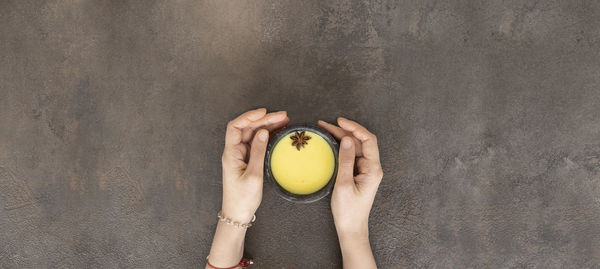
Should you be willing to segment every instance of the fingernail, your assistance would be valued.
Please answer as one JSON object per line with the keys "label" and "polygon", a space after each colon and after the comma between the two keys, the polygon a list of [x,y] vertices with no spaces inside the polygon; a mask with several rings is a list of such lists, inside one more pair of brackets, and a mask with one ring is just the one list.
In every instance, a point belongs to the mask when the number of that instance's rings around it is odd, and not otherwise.
{"label": "fingernail", "polygon": [[349,149],[352,145],[352,141],[349,139],[344,139],[343,138],[342,143],[343,148]]}
{"label": "fingernail", "polygon": [[258,137],[260,141],[264,142],[268,139],[268,135],[267,131],[263,130],[262,130],[258,133]]}

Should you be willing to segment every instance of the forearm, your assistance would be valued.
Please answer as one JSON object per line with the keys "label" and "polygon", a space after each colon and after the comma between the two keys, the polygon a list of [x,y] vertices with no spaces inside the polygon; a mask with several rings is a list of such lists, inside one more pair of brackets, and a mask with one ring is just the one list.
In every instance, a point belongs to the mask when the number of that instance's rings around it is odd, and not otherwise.
{"label": "forearm", "polygon": [[359,231],[338,231],[338,235],[343,259],[343,269],[349,269],[357,268],[364,269],[377,268],[372,252],[369,240],[368,228],[364,228]]}
{"label": "forearm", "polygon": [[[243,256],[244,242],[246,231],[246,229],[236,227],[232,225],[229,225],[223,222],[218,222],[218,223],[213,241],[209,256],[209,260],[211,264],[217,267],[225,267],[223,268],[231,267],[239,263]],[[207,269],[211,267],[206,266]]]}

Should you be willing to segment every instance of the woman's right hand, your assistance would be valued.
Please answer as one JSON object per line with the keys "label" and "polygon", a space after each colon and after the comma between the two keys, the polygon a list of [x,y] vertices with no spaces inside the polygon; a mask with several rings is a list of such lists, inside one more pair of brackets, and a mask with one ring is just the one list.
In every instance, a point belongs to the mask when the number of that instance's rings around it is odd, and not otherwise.
{"label": "woman's right hand", "polygon": [[[344,268],[376,268],[369,242],[368,225],[369,214],[379,185],[382,179],[383,174],[380,162],[376,136],[356,122],[341,117],[337,119],[339,127],[322,121],[317,122],[319,126],[325,129],[337,138],[341,140],[339,154],[339,161],[338,172],[331,200],[331,208],[342,251],[344,263]],[[358,174],[354,174],[354,167],[356,163]]]}
{"label": "woman's right hand", "polygon": [[273,132],[285,126],[289,121],[286,111],[267,113],[266,109],[261,108],[246,112],[228,123],[225,138],[225,146],[222,157],[223,179],[223,190],[222,211],[223,215],[241,223],[247,223],[251,221],[262,200],[263,174],[263,165],[269,136],[269,132]]}
{"label": "woman's right hand", "polygon": [[[246,112],[228,123],[225,138],[225,145],[222,157],[223,179],[223,186],[222,215],[239,223],[248,223],[252,221],[254,215],[262,200],[264,158],[268,141],[269,132],[274,132],[287,124],[289,120],[285,111],[267,113],[266,109],[262,108]],[[215,233],[209,256],[211,265],[222,267],[230,267],[240,262],[243,252],[246,229],[238,227],[219,221]],[[214,268],[209,266],[207,256],[207,264],[205,268]]]}

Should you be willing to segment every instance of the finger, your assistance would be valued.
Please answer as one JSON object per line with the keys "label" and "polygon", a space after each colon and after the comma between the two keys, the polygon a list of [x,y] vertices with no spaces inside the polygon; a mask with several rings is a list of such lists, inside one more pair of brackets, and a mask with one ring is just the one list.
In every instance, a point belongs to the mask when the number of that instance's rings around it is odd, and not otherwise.
{"label": "finger", "polygon": [[356,185],[359,190],[366,190],[371,189],[374,193],[378,191],[377,190],[381,182],[382,177],[374,177],[370,175],[362,174],[355,176],[355,179]]}
{"label": "finger", "polygon": [[261,118],[250,123],[251,124],[242,130],[242,143],[248,143],[252,140],[255,130],[266,127],[266,126],[274,124],[279,124],[287,119],[287,111],[280,111],[278,112],[268,113]]}
{"label": "finger", "polygon": [[357,158],[356,162],[356,166],[359,174],[366,174],[376,176],[380,174],[382,172],[381,165],[377,162],[370,160],[364,158],[364,157],[362,158]]}
{"label": "finger", "polygon": [[370,160],[379,161],[379,153],[376,136],[370,132],[365,128],[359,124],[353,121],[340,117],[338,119],[338,123],[341,128],[347,131],[352,132],[353,136],[360,140],[362,145],[362,153],[364,157]]}
{"label": "finger", "polygon": [[277,123],[273,123],[263,127],[268,130],[269,130],[270,136],[271,137],[279,131],[283,129],[290,121],[291,120],[287,117],[282,121]]}
{"label": "finger", "polygon": [[336,180],[336,185],[347,185],[354,184],[353,172],[354,172],[355,151],[355,147],[352,138],[348,136],[342,138],[339,153],[339,158],[338,172]]}
{"label": "finger", "polygon": [[269,134],[266,129],[260,129],[256,134],[252,142],[250,149],[250,156],[247,167],[245,172],[247,176],[254,177],[262,179],[263,173],[264,158],[265,156],[268,140]]}
{"label": "finger", "polygon": [[239,160],[244,162],[245,164],[247,153],[249,149],[248,145],[239,143],[241,144],[234,145],[230,147],[225,148],[224,152],[222,157],[224,164],[231,160]]}
{"label": "finger", "polygon": [[370,161],[364,158],[357,158],[356,161],[356,166],[359,173],[360,174],[364,173],[368,173],[370,166]]}
{"label": "finger", "polygon": [[341,140],[343,136],[348,136],[352,137],[353,140],[355,145],[355,152],[357,157],[363,156],[362,155],[362,146],[360,140],[359,140],[353,136],[351,132],[347,131],[344,130],[339,127],[321,120],[317,122],[318,126],[324,129],[333,135],[336,139]]}
{"label": "finger", "polygon": [[223,179],[230,178],[232,174],[236,178],[242,175],[247,166],[246,153],[249,149],[248,145],[242,143],[229,147],[225,147],[222,157]]}
{"label": "finger", "polygon": [[351,133],[343,130],[343,129],[334,125],[321,120],[320,119],[317,123],[318,126],[324,129],[333,135],[336,139],[340,140],[345,136],[351,135]]}
{"label": "finger", "polygon": [[225,142],[226,147],[229,146],[235,145],[240,143],[242,139],[242,130],[250,125],[252,122],[261,118],[266,114],[266,108],[260,108],[258,109],[249,111],[244,113],[228,123],[227,128]]}
{"label": "finger", "polygon": [[[286,126],[289,123],[290,119],[286,117],[284,120],[276,123],[271,123],[264,126],[260,126],[259,128],[261,129],[265,129],[269,131],[269,137],[271,137]],[[250,134],[243,134],[243,136],[248,136],[248,138],[244,138],[241,143],[249,143],[249,142],[255,134],[254,135],[254,131],[249,130],[245,130],[242,132],[247,132]]]}

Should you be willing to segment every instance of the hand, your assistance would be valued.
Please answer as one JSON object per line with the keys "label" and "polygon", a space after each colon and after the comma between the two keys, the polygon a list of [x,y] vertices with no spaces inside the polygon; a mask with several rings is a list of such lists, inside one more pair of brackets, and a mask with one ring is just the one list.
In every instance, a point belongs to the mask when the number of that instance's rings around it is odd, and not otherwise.
{"label": "hand", "polygon": [[266,114],[266,109],[262,108],[246,112],[228,123],[225,140],[225,147],[222,157],[223,179],[223,192],[222,211],[223,215],[241,223],[247,223],[251,221],[253,216],[261,203],[263,183],[263,167],[265,154],[269,136],[269,132],[275,131],[285,126],[290,121],[285,111]]}
{"label": "hand", "polygon": [[[285,111],[266,114],[266,109],[262,108],[247,112],[228,123],[225,140],[225,146],[222,158],[223,178],[223,190],[222,215],[241,223],[247,223],[251,221],[254,214],[261,203],[263,182],[263,165],[269,134],[285,126],[289,121]],[[211,264],[218,267],[231,267],[240,262],[242,256],[246,229],[236,227],[222,222],[218,222],[209,256]],[[210,268],[207,264],[205,268]]]}
{"label": "hand", "polygon": [[[383,176],[383,174],[380,162],[376,136],[362,126],[355,122],[344,118],[338,118],[339,127],[330,124],[323,121],[319,121],[318,125],[333,134],[336,138],[341,139],[341,144],[339,154],[339,164],[337,177],[332,196],[331,205],[336,227],[344,232],[350,232],[354,233],[362,231],[368,228],[368,217],[379,185]],[[356,163],[358,174],[354,176],[354,165]]]}
{"label": "hand", "polygon": [[[369,214],[379,185],[382,179],[383,174],[380,162],[376,136],[357,123],[340,117],[338,121],[339,127],[319,120],[318,125],[334,135],[337,139],[341,139],[338,172],[332,196],[331,203],[332,212],[342,251],[344,262],[344,268],[377,268],[370,247],[368,236],[368,224]],[[355,163],[358,171],[357,175],[353,174]]]}

